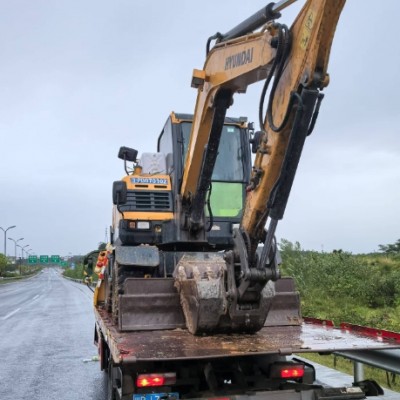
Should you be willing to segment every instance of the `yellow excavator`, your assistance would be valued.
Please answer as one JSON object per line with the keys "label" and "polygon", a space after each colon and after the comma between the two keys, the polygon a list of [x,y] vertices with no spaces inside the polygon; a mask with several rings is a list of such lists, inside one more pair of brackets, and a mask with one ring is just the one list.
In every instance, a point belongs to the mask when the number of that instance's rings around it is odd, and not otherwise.
{"label": "yellow excavator", "polygon": [[[270,4],[225,34],[217,33],[207,40],[204,69],[194,71],[191,85],[199,91],[193,115],[172,112],[159,136],[157,152],[143,154],[139,160],[137,150],[126,147],[120,148],[119,157],[124,161],[126,176],[113,185],[113,218],[111,243],[112,249],[96,301],[111,312],[121,331],[186,328],[193,334],[234,332],[255,333],[265,326],[300,325],[302,320],[298,295],[290,278],[281,278],[279,270],[280,260],[275,238],[278,221],[282,219],[305,141],[314,128],[323,96],[322,91],[329,83],[327,68],[333,36],[345,0],[308,0],[290,28],[278,22],[282,10],[294,1],[288,0]],[[265,81],[259,104],[259,131],[244,118],[228,118],[226,114],[236,93],[245,93],[248,86],[259,81]],[[255,161],[251,164],[251,152],[255,153]]]}
{"label": "yellow excavator", "polygon": [[[291,278],[280,277],[280,259],[275,239],[277,224],[283,216],[305,140],[314,128],[323,96],[321,92],[328,84],[327,64],[335,28],[345,0],[307,0],[290,29],[279,22],[280,12],[294,0],[284,0],[267,6],[225,34],[217,33],[208,39],[203,70],[194,70],[192,84],[198,92],[194,114],[171,112],[159,136],[156,152],[139,154],[137,150],[122,146],[118,155],[124,162],[126,175],[113,185],[113,217],[110,242],[96,263],[99,279],[94,295],[95,341],[99,352],[100,366],[108,375],[108,399],[134,400],[181,399],[357,400],[383,391],[372,381],[357,382],[356,387],[323,387],[317,380],[312,364],[290,355],[307,352],[330,353],[336,351],[377,349],[399,347],[400,338],[398,334],[343,324],[339,330],[331,321],[302,320],[299,297]],[[259,130],[244,117],[232,118],[225,115],[236,93],[244,93],[248,85],[261,80],[265,81],[259,104]]]}

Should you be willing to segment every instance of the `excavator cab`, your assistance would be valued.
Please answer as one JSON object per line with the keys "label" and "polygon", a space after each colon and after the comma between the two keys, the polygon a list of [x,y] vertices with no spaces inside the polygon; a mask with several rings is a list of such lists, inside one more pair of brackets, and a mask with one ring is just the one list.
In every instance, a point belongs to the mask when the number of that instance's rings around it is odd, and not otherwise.
{"label": "excavator cab", "polygon": [[[242,217],[246,193],[246,187],[250,179],[251,167],[251,154],[249,144],[250,135],[246,118],[226,118],[222,131],[216,162],[208,192],[204,211],[206,228],[206,238],[202,243],[187,239],[184,232],[177,227],[173,230],[177,236],[165,239],[169,241],[186,241],[188,246],[201,246],[216,249],[225,249],[233,245],[232,236],[233,228],[238,226]],[[193,115],[172,112],[167,120],[158,140],[158,151],[166,155],[167,169],[170,173],[174,196],[178,196],[182,182],[192,126]]]}
{"label": "excavator cab", "polygon": [[[246,166],[246,156],[243,160],[243,155],[247,150],[245,143],[243,143],[241,135],[246,135],[243,127],[233,124],[225,124],[222,130],[218,153],[212,177],[212,183],[210,189],[210,209],[205,211],[208,218],[241,218],[244,197],[243,192],[246,171],[248,172]],[[183,164],[185,163],[187,154],[191,124],[189,123],[182,123],[181,127],[182,131],[182,150]]]}

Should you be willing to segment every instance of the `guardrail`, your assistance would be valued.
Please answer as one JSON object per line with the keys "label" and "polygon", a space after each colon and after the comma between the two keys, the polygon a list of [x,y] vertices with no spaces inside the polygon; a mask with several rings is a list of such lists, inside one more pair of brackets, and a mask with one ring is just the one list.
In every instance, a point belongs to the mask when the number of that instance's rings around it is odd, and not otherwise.
{"label": "guardrail", "polygon": [[[389,376],[389,373],[392,374],[392,381],[394,381],[396,375],[400,374],[400,349],[395,349],[391,350],[365,350],[343,351],[333,352],[334,358],[334,366],[336,369],[336,355],[353,361],[353,375],[354,383],[362,382],[364,379],[364,365],[368,365],[372,367],[386,371],[387,382],[389,387],[391,387]],[[351,331],[375,338],[378,340],[389,340],[400,344],[400,334],[398,333],[381,329],[372,328],[346,323],[341,323],[340,328],[345,331]],[[329,320],[323,320],[305,317],[305,321],[332,327],[334,327],[333,321]]]}
{"label": "guardrail", "polygon": [[[81,279],[77,279],[66,276],[62,274],[62,275],[64,278],[74,282],[86,285],[88,284],[83,280]],[[91,282],[89,285],[93,287],[95,287],[97,283],[98,282]]]}
{"label": "guardrail", "polygon": [[375,350],[353,351],[348,351],[334,352],[334,356],[339,356],[353,361],[354,381],[356,383],[364,380],[364,365],[367,365],[386,371],[387,375],[387,382],[389,387],[391,387],[389,374],[390,372],[393,380],[395,376],[400,374],[400,350],[395,349],[393,350]]}

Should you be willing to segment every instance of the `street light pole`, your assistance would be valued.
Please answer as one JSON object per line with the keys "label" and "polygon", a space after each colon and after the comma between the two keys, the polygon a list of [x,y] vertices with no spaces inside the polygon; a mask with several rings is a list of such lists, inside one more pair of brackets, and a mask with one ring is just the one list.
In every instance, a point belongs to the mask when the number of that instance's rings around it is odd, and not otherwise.
{"label": "street light pole", "polygon": [[20,248],[22,248],[22,263],[24,259],[24,250],[31,245],[28,244],[26,245]]}
{"label": "street light pole", "polygon": [[24,246],[23,247],[19,245],[16,246],[20,248],[21,248],[21,254],[20,271],[20,276],[22,276],[22,267],[24,256],[24,249],[27,247],[29,247],[29,244]]}
{"label": "street light pole", "polygon": [[[21,277],[22,275],[22,257],[19,261],[19,273]],[[20,248],[21,248],[21,258],[22,256],[22,250],[23,250],[22,246],[18,245],[16,246]]]}
{"label": "street light pole", "polygon": [[6,229],[3,229],[1,226],[0,228],[4,233],[4,256],[7,257],[6,250],[6,246],[7,232],[8,230],[16,227],[15,225],[13,226],[11,226]]}
{"label": "street light pole", "polygon": [[15,248],[15,265],[17,262],[17,243],[25,238],[20,238],[16,240],[12,238],[7,238],[10,240],[14,242]]}

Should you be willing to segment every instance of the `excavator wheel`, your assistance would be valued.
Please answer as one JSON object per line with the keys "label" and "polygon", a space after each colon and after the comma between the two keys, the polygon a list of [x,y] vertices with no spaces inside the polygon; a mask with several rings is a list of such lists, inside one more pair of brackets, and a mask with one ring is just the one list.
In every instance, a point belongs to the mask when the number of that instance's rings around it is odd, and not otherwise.
{"label": "excavator wheel", "polygon": [[110,296],[112,293],[111,303],[110,301],[113,322],[118,326],[119,302],[119,295],[124,294],[124,283],[127,278],[143,278],[145,274],[146,270],[145,268],[134,268],[118,263],[115,258],[113,258],[112,281],[110,291]]}
{"label": "excavator wheel", "polygon": [[114,386],[114,363],[110,356],[108,365],[107,374],[107,400],[117,400],[119,399],[116,388]]}
{"label": "excavator wheel", "polygon": [[111,309],[113,322],[118,326],[119,302],[119,295],[124,293],[124,289],[123,285],[126,278],[132,275],[132,271],[127,270],[125,266],[120,264],[115,260],[113,260],[112,281],[110,290],[111,302]]}
{"label": "excavator wheel", "polygon": [[106,270],[105,276],[106,284],[106,291],[105,308],[107,312],[111,313],[112,311],[112,302],[113,284],[112,279],[113,271],[114,257],[110,256]]}
{"label": "excavator wheel", "polygon": [[107,288],[106,289],[106,295],[105,308],[108,313],[112,312],[112,283],[109,283]]}
{"label": "excavator wheel", "polygon": [[112,312],[112,318],[114,323],[118,325],[119,303],[119,295],[123,293],[123,285],[125,278],[124,270],[124,266],[119,264],[116,260],[113,264],[112,280],[112,284],[111,288],[112,292],[112,300],[111,304]]}

